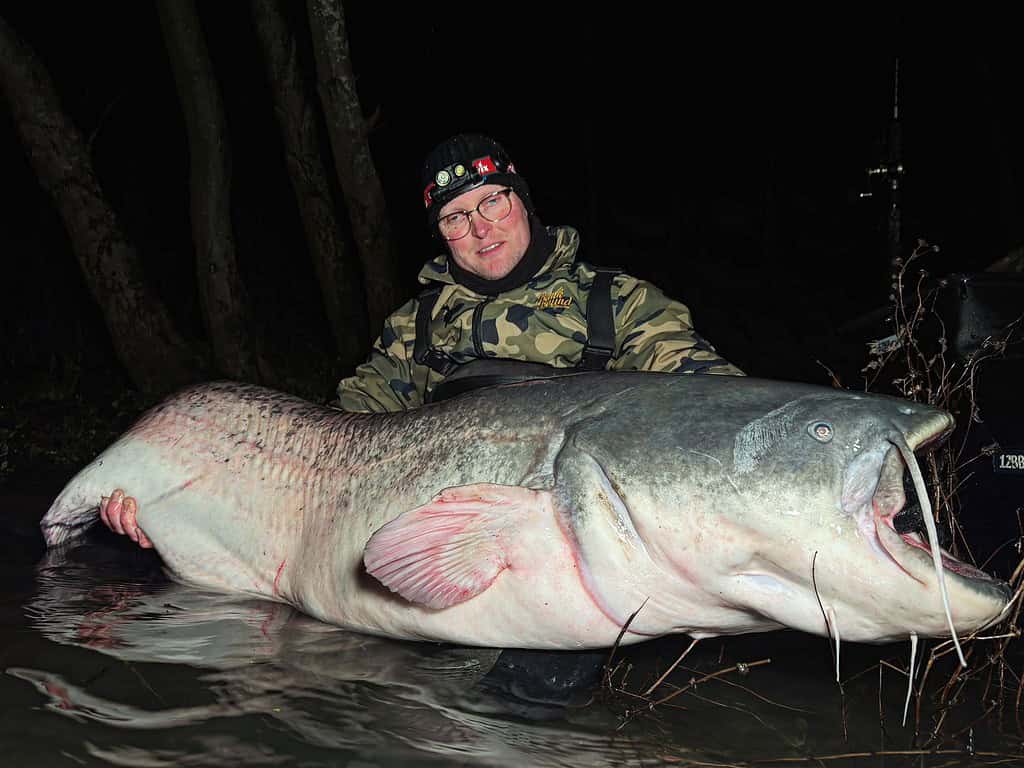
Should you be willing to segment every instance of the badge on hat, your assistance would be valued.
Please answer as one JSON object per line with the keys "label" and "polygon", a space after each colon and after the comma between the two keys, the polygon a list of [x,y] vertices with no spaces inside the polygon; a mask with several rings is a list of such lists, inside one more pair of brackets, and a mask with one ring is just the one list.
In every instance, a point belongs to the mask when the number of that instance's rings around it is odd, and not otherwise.
{"label": "badge on hat", "polygon": [[496,173],[497,169],[491,157],[487,156],[474,160],[472,164],[475,170],[481,175],[486,175]]}

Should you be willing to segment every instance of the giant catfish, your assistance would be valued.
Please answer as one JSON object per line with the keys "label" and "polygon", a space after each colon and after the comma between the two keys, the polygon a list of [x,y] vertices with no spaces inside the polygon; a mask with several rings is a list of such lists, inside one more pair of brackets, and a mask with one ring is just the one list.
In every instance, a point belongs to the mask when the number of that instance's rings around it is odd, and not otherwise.
{"label": "giant catfish", "polygon": [[[481,390],[409,412],[372,415],[344,413],[255,386],[221,382],[188,388],[152,409],[68,484],[41,522],[49,546],[69,543],[95,520],[100,499],[119,487],[138,501],[137,521],[174,575],[187,582],[279,600],[328,622],[375,635],[485,646],[560,649],[608,647],[628,623],[623,644],[678,631],[699,637],[789,628],[865,642],[972,632],[1001,617],[1010,599],[1007,585],[929,545],[938,538],[914,451],[931,448],[950,432],[954,420],[944,411],[900,399],[752,378],[643,373],[580,374]],[[914,480],[929,538],[896,524],[907,503],[905,470]]]}

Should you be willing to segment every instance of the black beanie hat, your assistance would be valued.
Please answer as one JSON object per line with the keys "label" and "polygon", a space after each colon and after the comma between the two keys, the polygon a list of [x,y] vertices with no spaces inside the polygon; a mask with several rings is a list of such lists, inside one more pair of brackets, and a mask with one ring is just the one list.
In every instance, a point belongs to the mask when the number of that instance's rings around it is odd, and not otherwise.
{"label": "black beanie hat", "polygon": [[425,158],[421,176],[424,202],[427,210],[429,224],[436,222],[440,209],[449,201],[467,191],[486,184],[501,184],[511,187],[522,201],[528,213],[534,213],[528,185],[516,171],[506,152],[497,141],[479,134],[459,134],[448,139],[435,147]]}

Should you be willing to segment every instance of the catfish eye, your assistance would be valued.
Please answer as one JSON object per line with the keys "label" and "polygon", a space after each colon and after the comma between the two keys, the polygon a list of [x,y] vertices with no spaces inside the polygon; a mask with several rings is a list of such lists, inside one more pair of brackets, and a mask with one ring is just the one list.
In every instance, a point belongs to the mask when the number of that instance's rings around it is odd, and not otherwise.
{"label": "catfish eye", "polygon": [[834,428],[830,423],[822,421],[814,422],[808,425],[808,433],[816,440],[823,443],[827,443],[831,441],[834,435]]}

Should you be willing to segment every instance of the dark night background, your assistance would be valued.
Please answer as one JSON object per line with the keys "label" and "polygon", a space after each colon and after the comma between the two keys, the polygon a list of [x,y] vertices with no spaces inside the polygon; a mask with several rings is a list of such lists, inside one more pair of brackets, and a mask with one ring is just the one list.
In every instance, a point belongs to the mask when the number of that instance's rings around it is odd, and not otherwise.
{"label": "dark night background", "polygon": [[[650,279],[691,308],[698,330],[751,375],[828,383],[827,364],[855,388],[869,331],[850,337],[839,329],[886,302],[888,275],[883,187],[870,184],[864,169],[884,161],[898,55],[904,166],[903,207],[905,244],[921,236],[942,247],[924,266],[936,274],[980,271],[1024,246],[1024,126],[1019,45],[1010,39],[1010,20],[861,14],[824,19],[772,12],[723,12],[715,18],[651,10],[536,9],[514,3],[418,6],[350,2],[347,7],[349,38],[365,114],[379,112],[370,140],[400,250],[402,294],[413,295],[417,269],[435,252],[424,231],[418,176],[420,160],[433,144],[456,131],[486,131],[503,143],[531,186],[539,213],[548,224],[575,224],[583,234],[584,258]],[[202,336],[188,219],[188,153],[184,127],[155,9],[147,1],[70,5],[41,2],[5,5],[2,14],[48,67],[69,116],[88,138],[99,180],[181,328],[196,339]],[[38,186],[5,109],[0,117],[0,161],[6,201],[3,209],[4,295],[0,305],[0,419],[13,472],[28,459],[61,463],[80,412],[116,427],[138,412],[53,204]],[[287,175],[265,75],[246,2],[198,4],[226,108],[234,161],[234,222],[239,260],[276,364],[304,395],[326,400],[343,371],[331,363],[331,344]],[[293,3],[295,19],[304,24],[304,4]]]}

